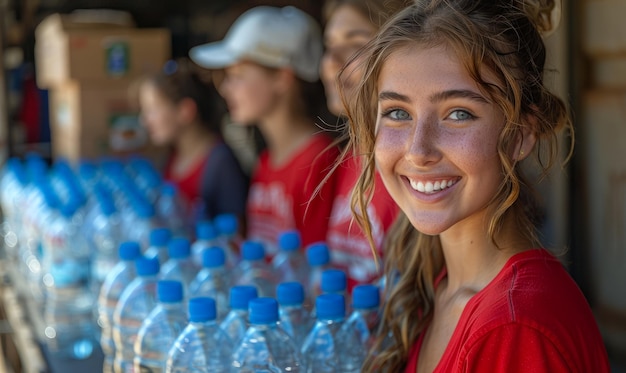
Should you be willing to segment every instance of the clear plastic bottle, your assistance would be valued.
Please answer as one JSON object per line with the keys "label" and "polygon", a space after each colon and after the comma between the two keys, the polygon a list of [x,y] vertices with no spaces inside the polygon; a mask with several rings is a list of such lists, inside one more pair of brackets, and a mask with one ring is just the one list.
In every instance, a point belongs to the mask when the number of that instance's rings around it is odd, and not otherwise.
{"label": "clear plastic bottle", "polygon": [[339,369],[339,361],[341,357],[338,347],[337,336],[345,320],[345,301],[343,296],[338,294],[324,294],[316,297],[317,320],[312,330],[306,338],[302,346],[301,351],[303,356],[305,367],[304,371],[308,373],[344,372]]}
{"label": "clear plastic bottle", "polygon": [[178,337],[169,351],[166,363],[166,373],[230,373],[231,359],[233,348],[232,342],[229,337],[220,327],[216,320],[216,304],[212,298],[204,297],[190,298],[189,307],[190,322]]}
{"label": "clear plastic bottle", "polygon": [[179,195],[176,185],[170,182],[164,182],[160,189],[160,193],[155,205],[155,209],[157,214],[162,221],[166,222],[174,235],[185,236],[189,236],[187,216],[188,217],[187,209]]}
{"label": "clear plastic bottle", "polygon": [[240,247],[242,243],[242,239],[239,234],[239,222],[237,217],[232,214],[220,214],[213,219],[213,223],[216,230],[217,230],[219,246],[223,248],[227,254],[227,258],[231,258],[231,254],[235,260],[233,264],[236,265],[237,263],[240,251]]}
{"label": "clear plastic bottle", "polygon": [[306,257],[301,249],[301,243],[300,234],[295,230],[283,232],[279,237],[278,241],[279,251],[272,261],[272,265],[275,270],[280,276],[279,282],[297,282],[305,285],[309,277],[309,265]]}
{"label": "clear plastic bottle", "polygon": [[159,266],[159,261],[155,258],[148,258],[140,257],[135,261],[135,265],[137,276],[126,288],[122,293],[114,312],[113,321],[113,335],[115,343],[115,354],[114,369],[116,373],[122,373],[133,372],[134,344],[140,328],[144,321],[157,304],[157,298],[156,289],[158,280]]}
{"label": "clear plastic bottle", "polygon": [[95,327],[93,317],[94,297],[89,288],[89,246],[71,220],[76,209],[73,205],[64,205],[57,216],[45,230],[42,249],[43,255],[43,274],[42,279],[45,289],[44,322],[46,326],[44,332],[49,350],[56,356],[83,359],[90,356],[96,343],[95,336]]}
{"label": "clear plastic bottle", "polygon": [[207,220],[202,220],[196,223],[196,239],[193,243],[191,247],[192,256],[195,263],[199,266],[203,266],[203,254],[204,250],[210,247],[216,246],[218,244],[217,239],[217,232],[211,222]]}
{"label": "clear plastic bottle", "polygon": [[278,285],[277,290],[277,297],[279,305],[279,312],[280,326],[292,337],[298,348],[300,348],[312,326],[312,318],[308,311],[304,308],[303,304],[305,299],[304,290],[301,284],[297,282],[285,282]]}
{"label": "clear plastic bottle", "polygon": [[237,285],[252,285],[256,286],[260,297],[275,297],[275,289],[277,282],[271,267],[266,261],[264,248],[263,244],[257,241],[253,241],[247,240],[242,245],[242,260],[234,273],[238,276]]}
{"label": "clear plastic bottle", "polygon": [[248,309],[249,301],[258,297],[257,289],[253,286],[235,286],[230,289],[230,311],[220,325],[220,326],[227,334],[233,343],[233,346],[238,346],[248,327]]}
{"label": "clear plastic bottle", "polygon": [[178,336],[186,326],[188,322],[186,309],[183,303],[183,287],[181,282],[172,280],[160,280],[157,284],[158,303],[143,323],[139,331],[134,346],[135,355],[134,360],[134,372],[145,372],[158,373],[164,371],[167,354]]}
{"label": "clear plastic bottle", "polygon": [[154,257],[158,257],[159,261],[161,265],[165,264],[169,258],[168,251],[168,245],[171,238],[171,232],[168,228],[162,227],[151,229],[149,237],[149,245],[144,254],[144,256],[150,258]]}
{"label": "clear plastic bottle", "polygon": [[169,260],[162,266],[161,273],[161,279],[180,281],[183,285],[185,295],[189,294],[189,286],[197,275],[200,269],[194,262],[191,256],[190,243],[188,239],[184,237],[176,237],[171,239],[168,245],[168,250]]}
{"label": "clear plastic bottle", "polygon": [[120,261],[109,273],[105,279],[99,294],[98,303],[98,323],[101,328],[101,333],[100,344],[104,354],[104,358],[103,373],[113,372],[113,367],[115,356],[115,344],[113,338],[113,317],[115,309],[122,293],[127,285],[135,278],[136,274],[134,261],[141,256],[141,251],[138,243],[129,241],[121,244],[119,248],[119,255]]}
{"label": "clear plastic bottle", "polygon": [[378,287],[374,285],[358,285],[353,289],[352,298],[352,306],[353,310],[351,314],[348,318],[343,328],[347,329],[346,332],[354,333],[361,346],[366,347],[358,349],[356,356],[352,356],[356,359],[361,359],[361,365],[364,360],[367,352],[371,350],[374,342],[376,329],[380,321],[379,309],[380,303],[380,291]]}
{"label": "clear plastic bottle", "polygon": [[349,308],[349,298],[347,294],[347,278],[346,274],[343,270],[333,269],[327,269],[322,272],[321,285],[321,290],[323,294],[338,294],[343,296],[346,302],[346,312],[348,315],[351,311]]}
{"label": "clear plastic bottle", "polygon": [[306,255],[310,270],[308,279],[304,286],[308,290],[309,304],[314,305],[318,295],[322,294],[321,285],[322,273],[329,268],[330,262],[330,254],[329,249],[326,243],[320,242],[309,245],[306,251]]}
{"label": "clear plastic bottle", "polygon": [[258,298],[250,301],[249,306],[249,316],[250,326],[240,344],[234,351],[232,366],[234,372],[270,372],[274,373],[289,372],[300,372],[302,368],[302,358],[294,341],[278,324],[278,305],[276,300],[272,298]]}
{"label": "clear plastic bottle", "polygon": [[189,286],[189,298],[198,297],[209,297],[213,299],[217,305],[217,319],[222,320],[228,312],[228,299],[231,282],[230,274],[225,266],[225,254],[221,247],[214,246],[203,250],[203,268]]}

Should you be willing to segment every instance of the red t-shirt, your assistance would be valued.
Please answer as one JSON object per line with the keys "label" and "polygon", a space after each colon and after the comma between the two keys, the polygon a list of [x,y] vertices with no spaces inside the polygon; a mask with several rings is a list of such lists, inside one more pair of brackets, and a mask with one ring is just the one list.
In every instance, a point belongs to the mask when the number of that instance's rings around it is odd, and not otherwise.
{"label": "red t-shirt", "polygon": [[164,174],[164,179],[172,182],[177,186],[178,190],[189,207],[193,203],[197,203],[198,200],[202,199],[201,187],[202,176],[211,151],[207,151],[206,155],[197,161],[189,170],[186,174],[173,176],[172,169],[176,155],[174,154],[170,159],[166,166]]}
{"label": "red t-shirt", "polygon": [[[538,372],[555,373],[562,372],[599,373],[610,372],[606,350],[593,315],[585,297],[558,260],[545,250],[536,248],[513,256],[490,284],[470,299],[465,308],[442,357],[434,372],[514,372],[527,373]],[[423,333],[410,353],[406,372],[415,373],[423,337]]]}
{"label": "red t-shirt", "polygon": [[338,152],[336,147],[327,148],[333,140],[324,134],[314,135],[288,162],[276,167],[271,164],[269,152],[265,151],[261,154],[252,178],[247,205],[248,238],[259,240],[265,243],[267,256],[271,257],[276,253],[278,236],[286,230],[296,229],[300,232],[303,247],[312,243],[325,240],[336,184],[334,173],[323,186],[318,194],[312,199],[313,193],[337,160]]}
{"label": "red t-shirt", "polygon": [[[348,285],[350,289],[357,284],[370,283],[380,275],[369,243],[364,233],[352,216],[350,205],[351,192],[361,172],[360,160],[355,157],[348,157],[337,170],[338,175],[337,192],[334,200],[327,241],[331,250],[332,261],[334,266],[346,270],[348,277]],[[367,213],[372,226],[372,235],[380,258],[382,258],[382,246],[385,235],[398,214],[398,207],[386,190],[377,172],[375,180],[375,191],[372,200],[367,209]]]}

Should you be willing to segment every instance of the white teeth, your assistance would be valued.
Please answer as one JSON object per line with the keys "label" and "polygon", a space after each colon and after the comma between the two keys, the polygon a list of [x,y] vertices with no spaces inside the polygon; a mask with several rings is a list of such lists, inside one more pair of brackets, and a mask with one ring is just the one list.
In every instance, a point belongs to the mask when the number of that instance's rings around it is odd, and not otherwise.
{"label": "white teeth", "polygon": [[416,181],[409,179],[410,184],[413,189],[418,191],[422,193],[431,194],[445,189],[450,187],[456,183],[456,180],[445,180],[433,182],[429,181],[425,182],[420,181]]}

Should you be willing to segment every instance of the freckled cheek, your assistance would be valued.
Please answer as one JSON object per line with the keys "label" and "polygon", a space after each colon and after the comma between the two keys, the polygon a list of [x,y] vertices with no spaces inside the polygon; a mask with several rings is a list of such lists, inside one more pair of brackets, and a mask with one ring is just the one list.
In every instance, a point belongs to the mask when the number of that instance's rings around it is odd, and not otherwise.
{"label": "freckled cheek", "polygon": [[402,156],[402,154],[406,137],[402,136],[402,131],[394,131],[383,127],[379,129],[377,134],[374,148],[374,152],[377,165],[381,173],[390,172],[393,166]]}

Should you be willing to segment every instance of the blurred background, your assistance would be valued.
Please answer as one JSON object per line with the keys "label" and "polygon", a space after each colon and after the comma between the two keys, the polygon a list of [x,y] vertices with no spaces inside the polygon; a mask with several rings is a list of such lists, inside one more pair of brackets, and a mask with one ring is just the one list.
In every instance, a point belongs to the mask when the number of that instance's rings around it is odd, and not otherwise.
{"label": "blurred background", "polygon": [[[158,161],[161,150],[150,145],[137,119],[137,109],[130,95],[133,79],[144,73],[158,71],[168,59],[186,56],[192,46],[222,38],[230,25],[245,10],[258,5],[295,5],[320,20],[323,1],[313,0],[203,0],[0,0],[0,165],[10,157],[36,152],[49,161],[61,156],[73,161],[107,155],[141,154]],[[625,371],[626,361],[626,161],[626,22],[626,0],[563,0],[559,28],[546,39],[549,53],[547,81],[560,96],[570,104],[576,130],[575,149],[570,162],[542,181],[540,192],[544,208],[542,235],[545,246],[560,252],[565,250],[564,261],[594,309],[616,371]],[[8,303],[5,299],[0,314],[4,321],[0,326],[2,352],[6,363],[17,371],[45,371],[49,361],[19,338],[20,326],[6,321]],[[564,145],[563,159],[568,151]]]}

